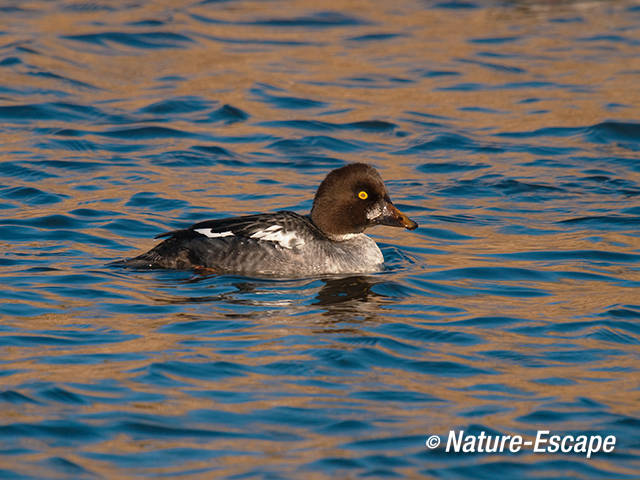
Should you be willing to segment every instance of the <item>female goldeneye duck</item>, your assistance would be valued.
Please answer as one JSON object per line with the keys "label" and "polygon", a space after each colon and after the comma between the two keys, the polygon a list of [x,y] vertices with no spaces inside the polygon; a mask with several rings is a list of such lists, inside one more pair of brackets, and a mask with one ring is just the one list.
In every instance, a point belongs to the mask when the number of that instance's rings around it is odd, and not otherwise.
{"label": "female goldeneye duck", "polygon": [[289,211],[211,220],[197,223],[186,229],[169,232],[156,236],[168,238],[147,253],[121,263],[122,265],[137,268],[202,269],[216,273],[294,277],[328,274],[367,273],[381,270],[384,258],[376,243],[362,232],[367,228],[376,225],[387,225],[415,229],[418,225],[397,209],[392,203],[380,175],[372,166],[356,162],[331,171],[320,185],[316,193],[310,215],[305,216]]}

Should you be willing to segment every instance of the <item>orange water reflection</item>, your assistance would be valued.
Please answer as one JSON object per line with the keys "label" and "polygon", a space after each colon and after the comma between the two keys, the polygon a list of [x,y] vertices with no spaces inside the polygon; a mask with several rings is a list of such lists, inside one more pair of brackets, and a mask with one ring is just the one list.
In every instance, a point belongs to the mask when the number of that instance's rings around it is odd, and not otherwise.
{"label": "orange water reflection", "polygon": [[[468,195],[441,193],[466,181],[502,176],[551,188],[599,170],[639,186],[640,172],[608,159],[638,160],[626,143],[588,144],[581,135],[551,136],[544,147],[581,150],[585,164],[543,165],[538,160],[569,161],[560,154],[524,148],[535,142],[506,135],[554,127],[589,127],[613,118],[619,121],[637,121],[638,31],[627,2],[516,2],[503,6],[464,9],[424,8],[429,2],[336,2],[330,8],[345,18],[364,20],[340,27],[284,26],[278,19],[322,18],[308,1],[201,4],[180,8],[161,2],[111,2],[112,11],[72,8],[69,2],[29,2],[4,28],[3,45],[22,45],[21,64],[1,70],[2,84],[22,94],[3,94],[2,106],[63,102],[99,107],[105,118],[32,118],[3,127],[0,154],[5,160],[42,161],[41,170],[57,176],[35,180],[19,176],[3,182],[60,195],[60,202],[4,210],[10,220],[26,220],[88,209],[115,212],[78,231],[115,242],[131,250],[78,241],[0,239],[0,255],[34,262],[50,248],[56,249],[55,272],[3,267],[0,272],[9,292],[36,291],[39,297],[16,301],[26,308],[52,308],[54,313],[2,318],[11,335],[64,337],[64,332],[113,330],[132,337],[113,343],[4,346],[1,360],[13,373],[2,377],[5,390],[24,390],[35,382],[49,382],[93,401],[5,404],[0,415],[3,424],[33,424],[77,414],[98,415],[106,412],[143,413],[166,419],[209,410],[249,416],[258,411],[281,407],[360,410],[377,431],[331,433],[305,426],[263,424],[258,417],[247,428],[291,436],[296,440],[202,436],[139,438],[122,433],[72,450],[34,439],[33,452],[20,455],[20,473],[46,475],[41,459],[60,456],[106,478],[158,473],[196,478],[233,475],[259,468],[297,477],[301,467],[322,458],[355,457],[350,442],[387,436],[424,436],[477,422],[508,433],[533,427],[520,418],[558,403],[597,402],[607,414],[638,418],[637,338],[602,325],[584,326],[615,308],[638,305],[638,262],[611,262],[574,258],[547,262],[499,255],[532,252],[601,251],[633,256],[638,254],[637,227],[595,231],[558,222],[633,207],[637,196],[578,189],[561,191],[554,200],[538,203],[525,196],[491,194],[475,197],[470,183]],[[456,239],[379,227],[373,232],[378,240],[408,252],[414,262],[386,275],[343,282],[324,280],[284,283],[281,288],[250,281],[222,294],[192,294],[187,283],[127,272],[105,271],[106,262],[150,248],[153,239],[108,228],[119,215],[161,231],[193,221],[192,213],[235,214],[308,207],[315,188],[331,165],[326,157],[349,161],[370,161],[380,168],[396,204],[409,206],[421,225],[454,233]],[[380,355],[464,364],[482,372],[452,377],[380,363],[354,370],[352,378],[294,370],[277,375],[263,368],[275,362],[305,365],[322,348],[347,354],[369,339]],[[244,374],[220,378],[167,376],[186,385],[170,389],[139,378],[154,365],[170,361],[192,363],[230,362],[248,367]],[[188,114],[169,118],[144,110],[157,102],[189,96],[248,112],[250,121],[218,122]],[[170,467],[126,467],[92,454],[135,454],[173,448],[231,451],[210,461],[197,459]],[[272,145],[281,138],[295,140],[315,134],[349,142],[355,147],[334,151],[318,146],[305,161]],[[413,356],[399,354],[375,337],[400,341],[377,328],[395,322],[430,331],[434,337],[407,342],[420,350]],[[322,121],[337,125],[378,119],[394,125],[388,132],[341,130],[319,133],[293,125],[275,128],[271,123],[292,120]],[[228,148],[232,158],[182,169],[159,161],[196,146]],[[440,271],[498,266],[537,272],[539,279],[431,277]],[[443,124],[485,147],[398,153],[437,137]],[[159,42],[153,33],[166,33],[177,48],[142,48],[103,36],[103,43],[85,42],[82,36],[116,31],[143,35],[140,41]],[[61,280],[48,277],[83,274],[96,276],[88,287],[110,295],[114,313],[90,295],[70,296]],[[435,400],[399,405],[349,395],[378,389],[419,394]],[[161,395],[161,400],[125,402],[86,386],[113,381],[137,393]],[[176,207],[159,212],[130,204],[132,196],[147,191],[175,202]],[[591,458],[590,467],[633,476],[633,459],[625,464],[607,457]],[[196,320],[214,322],[204,335],[167,333],[165,327]],[[145,126],[171,128],[178,134],[143,137],[112,134],[117,131]],[[412,479],[425,473],[417,444],[408,463],[393,470]],[[254,394],[247,402],[222,402],[199,392],[248,392]],[[215,322],[239,318],[235,305],[256,307],[240,315],[247,327],[217,331]],[[419,166],[451,162],[482,166],[479,170],[430,171]],[[171,313],[117,312],[116,307],[182,307]],[[589,362],[549,360],[549,354],[592,352]],[[509,317],[522,329],[493,323],[456,323],[486,317]],[[287,98],[311,100],[324,108],[281,108]],[[96,170],[70,169],[54,162],[96,162]],[[442,341],[455,332],[478,340],[467,344]],[[88,364],[64,359],[104,354],[104,361]],[[532,296],[495,293],[499,287],[528,289]],[[599,423],[588,419],[562,428],[590,430]],[[305,471],[305,478],[326,478],[328,471]],[[242,347],[219,347],[231,338]],[[383,35],[380,41],[357,40],[370,35]],[[453,221],[462,216],[487,222]],[[391,288],[413,292],[390,295]],[[298,345],[282,340],[297,336]],[[524,327],[541,327],[539,335]],[[318,383],[304,383],[307,374]]]}

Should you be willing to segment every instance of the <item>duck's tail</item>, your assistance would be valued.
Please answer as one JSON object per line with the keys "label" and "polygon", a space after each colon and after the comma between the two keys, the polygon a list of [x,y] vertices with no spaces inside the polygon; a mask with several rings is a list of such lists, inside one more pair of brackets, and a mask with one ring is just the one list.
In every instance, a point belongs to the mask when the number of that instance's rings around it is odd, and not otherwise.
{"label": "duck's tail", "polygon": [[131,259],[126,259],[114,262],[108,265],[136,269],[190,269],[197,265],[192,259],[192,253],[188,246],[184,245],[179,235],[174,235],[159,244],[149,251]]}
{"label": "duck's tail", "polygon": [[155,263],[151,255],[150,256],[148,252],[137,257],[115,261],[108,264],[108,266],[125,268],[140,269],[144,269],[165,268]]}

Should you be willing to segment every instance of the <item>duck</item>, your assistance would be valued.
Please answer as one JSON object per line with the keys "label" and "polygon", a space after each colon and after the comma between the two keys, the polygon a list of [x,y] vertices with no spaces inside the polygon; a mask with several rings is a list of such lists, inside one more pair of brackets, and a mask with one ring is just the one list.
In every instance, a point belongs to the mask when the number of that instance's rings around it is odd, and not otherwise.
{"label": "duck", "polygon": [[414,230],[419,226],[392,203],[382,178],[375,168],[365,163],[351,163],[331,171],[321,183],[316,191],[310,213],[306,216],[289,210],[210,220],[197,223],[187,228],[163,233],[155,237],[165,239],[149,251],[133,258],[118,263],[122,266],[139,269],[162,269],[193,270],[215,274],[236,274],[246,276],[302,277],[335,274],[361,274],[378,272],[383,269],[384,258],[376,242],[364,233],[365,229],[378,225],[384,225]]}

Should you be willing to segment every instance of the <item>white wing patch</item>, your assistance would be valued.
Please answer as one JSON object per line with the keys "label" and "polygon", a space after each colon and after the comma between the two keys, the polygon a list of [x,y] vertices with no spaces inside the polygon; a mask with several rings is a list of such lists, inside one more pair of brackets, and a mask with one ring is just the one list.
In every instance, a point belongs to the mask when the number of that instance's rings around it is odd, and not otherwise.
{"label": "white wing patch", "polygon": [[206,236],[210,238],[218,238],[223,237],[234,236],[233,232],[229,231],[221,232],[213,232],[212,229],[208,228],[202,228],[204,229],[199,229],[193,230],[198,233]]}
{"label": "white wing patch", "polygon": [[282,226],[278,225],[273,225],[263,230],[259,230],[253,233],[250,238],[267,241],[277,242],[281,247],[291,249],[301,246],[305,244],[304,240],[300,238],[293,232],[286,232]]}

